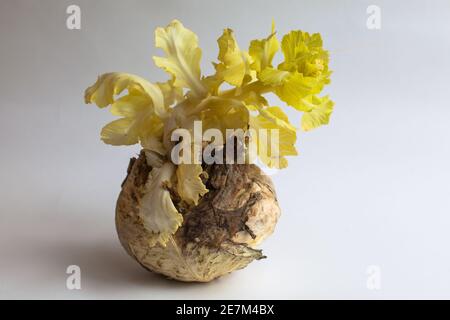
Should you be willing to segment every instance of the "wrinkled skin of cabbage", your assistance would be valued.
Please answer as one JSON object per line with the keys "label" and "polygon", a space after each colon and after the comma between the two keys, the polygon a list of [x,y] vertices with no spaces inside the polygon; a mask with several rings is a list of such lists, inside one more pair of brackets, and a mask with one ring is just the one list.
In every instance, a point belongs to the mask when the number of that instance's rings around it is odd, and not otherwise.
{"label": "wrinkled skin of cabbage", "polygon": [[257,166],[249,164],[224,164],[204,165],[204,182],[209,191],[196,206],[189,206],[180,200],[175,191],[168,186],[173,201],[178,210],[183,216],[183,224],[170,239],[166,245],[150,245],[151,233],[145,229],[138,215],[138,203],[143,196],[144,188],[151,168],[147,163],[142,152],[139,158],[131,158],[127,176],[122,185],[122,189],[117,202],[116,213],[116,227],[120,241],[127,253],[146,269],[180,281],[191,282],[207,282],[238,269],[246,267],[250,262],[264,258],[261,250],[256,249],[257,245],[272,233],[279,217],[280,211],[272,182]]}

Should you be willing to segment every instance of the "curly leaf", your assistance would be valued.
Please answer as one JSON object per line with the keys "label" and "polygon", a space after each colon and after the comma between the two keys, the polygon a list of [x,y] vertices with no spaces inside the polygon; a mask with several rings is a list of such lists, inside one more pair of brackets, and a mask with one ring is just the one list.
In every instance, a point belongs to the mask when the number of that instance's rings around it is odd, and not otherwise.
{"label": "curly leaf", "polygon": [[246,75],[250,76],[249,80],[251,79],[250,60],[251,58],[247,52],[240,50],[238,46],[232,30],[230,29],[225,29],[221,37],[218,39],[219,51],[218,60],[222,62],[215,65],[217,76],[232,85],[237,86],[241,86]]}
{"label": "curly leaf", "polygon": [[[261,161],[269,167],[273,167],[281,169],[287,167],[287,161],[285,156],[292,156],[297,155],[297,151],[295,147],[296,137],[296,129],[289,123],[287,115],[278,107],[269,107],[264,109],[263,113],[255,117],[250,117],[250,128],[255,129],[259,135],[256,136],[257,142],[257,153]],[[271,139],[276,137],[278,133],[278,139]],[[267,129],[264,131],[261,129]]]}
{"label": "curly leaf", "polygon": [[[154,85],[139,77],[134,75],[123,73],[107,73],[98,78],[95,84],[88,88],[85,93],[85,103],[94,103],[101,108],[111,105],[110,111],[114,115],[123,117],[108,124],[101,130],[101,138],[105,143],[113,145],[131,145],[152,137],[155,139],[162,135],[162,129],[163,125],[162,118],[166,117],[170,112],[165,105],[163,92],[159,85]],[[129,93],[117,99],[114,98],[125,90]]]}
{"label": "curly leaf", "polygon": [[310,97],[303,99],[303,103],[311,109],[302,115],[301,122],[301,126],[304,131],[308,131],[318,127],[329,123],[330,116],[333,110],[334,103],[330,100],[328,96],[321,98],[314,96],[310,96]]}
{"label": "curly leaf", "polygon": [[113,72],[104,74],[98,78],[95,84],[86,89],[85,94],[85,103],[95,103],[98,107],[103,108],[115,102],[114,97],[120,94],[123,90],[127,89],[130,94],[139,94],[147,100],[147,103],[151,105],[153,110],[158,116],[163,117],[166,115],[166,108],[164,104],[164,97],[159,87],[138,76],[130,74]]}
{"label": "curly leaf", "polygon": [[176,172],[177,178],[177,191],[181,198],[188,203],[197,205],[199,198],[208,192],[208,190],[203,183],[200,176],[203,171],[201,165],[197,164],[179,164]]}
{"label": "curly leaf", "polygon": [[142,220],[145,228],[154,234],[154,238],[150,239],[152,244],[158,242],[162,245],[166,244],[172,234],[174,234],[182,223],[183,219],[182,215],[176,209],[171,199],[169,191],[165,188],[165,184],[169,183],[170,180],[175,171],[175,167],[171,162],[166,162],[159,168],[153,168],[150,173],[149,177],[144,189],[144,194],[139,203],[139,216]]}
{"label": "curly leaf", "polygon": [[302,100],[304,98],[308,96],[319,92],[316,79],[312,77],[306,77],[302,74],[298,72],[289,72],[270,68],[266,68],[261,74],[260,79],[264,84],[273,86],[274,93],[283,101],[289,105],[300,111],[307,111]]}
{"label": "curly leaf", "polygon": [[313,77],[316,79],[318,88],[315,90],[318,92],[322,89],[325,84],[329,83],[329,77],[331,73],[328,69],[328,65],[329,57],[328,52],[323,49],[322,45],[323,45],[321,37],[318,33],[310,35],[309,33],[298,30],[292,31],[285,35],[282,40],[282,49],[285,59],[279,66],[278,69],[292,72],[296,71],[302,74],[306,77]]}
{"label": "curly leaf", "polygon": [[258,40],[252,40],[250,44],[249,53],[253,60],[251,67],[259,73],[266,68],[271,66],[273,58],[280,47],[279,41],[276,37],[274,24],[272,24],[272,33],[266,39]]}
{"label": "curly leaf", "polygon": [[201,96],[205,94],[206,90],[201,81],[200,64],[201,54],[201,50],[198,46],[198,39],[195,33],[185,28],[179,20],[174,20],[165,28],[158,27],[155,32],[155,43],[156,47],[163,49],[167,57],[153,57],[155,63],[158,67],[162,68],[172,76],[176,87],[185,88],[190,89],[193,94],[197,96]]}

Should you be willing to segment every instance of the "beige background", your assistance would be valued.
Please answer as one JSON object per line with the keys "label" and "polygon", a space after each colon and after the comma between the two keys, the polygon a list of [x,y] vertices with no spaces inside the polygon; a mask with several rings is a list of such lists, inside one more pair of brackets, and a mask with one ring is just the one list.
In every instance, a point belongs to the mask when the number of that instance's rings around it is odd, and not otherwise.
{"label": "beige background", "polygon": [[[1,143],[0,176],[0,298],[136,298],[140,299],[257,298],[450,298],[450,205],[449,201],[450,113],[448,97],[450,64],[450,1],[444,1],[183,1],[112,1],[0,0],[0,131]],[[116,148],[102,144],[99,138],[100,128],[112,118],[107,112],[83,103],[83,91],[99,74],[110,71],[127,71],[159,82],[167,76],[153,65],[151,56],[158,53],[153,44],[153,30],[176,17],[199,35],[203,54],[203,71],[207,73],[217,54],[216,40],[224,27],[234,28],[242,48],[252,39],[266,36],[273,18],[281,35],[294,28],[322,33],[326,47],[331,51],[332,83],[326,90],[337,104],[330,126],[307,134],[299,133],[299,157],[291,159],[289,168],[273,176],[284,213],[275,233],[262,247],[269,259],[251,264],[248,268],[209,284],[189,285],[172,282],[148,273],[131,260],[120,247],[114,229],[114,204],[130,157],[136,154],[137,147]],[[78,264],[82,271],[82,290],[68,291],[65,286],[66,269],[69,264]],[[80,5],[82,12],[82,30],[67,30],[65,9],[70,4]],[[382,29],[377,31],[366,29],[366,7],[371,4],[378,4],[382,11]],[[372,264],[381,267],[381,290],[368,291],[366,268]]]}

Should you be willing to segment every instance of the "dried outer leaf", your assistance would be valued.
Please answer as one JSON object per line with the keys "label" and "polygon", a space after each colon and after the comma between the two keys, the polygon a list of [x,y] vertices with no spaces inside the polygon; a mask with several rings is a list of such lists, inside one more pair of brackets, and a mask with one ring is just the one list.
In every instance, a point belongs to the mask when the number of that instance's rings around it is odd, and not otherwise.
{"label": "dried outer leaf", "polygon": [[149,240],[150,246],[159,243],[164,246],[169,241],[169,237],[174,234],[182,223],[183,219],[182,215],[178,212],[173,203],[169,192],[166,187],[175,172],[175,166],[170,162],[166,162],[159,168],[154,167],[150,172],[144,188],[143,195],[139,202],[139,215],[146,230],[152,233],[152,236]]}
{"label": "dried outer leaf", "polygon": [[201,179],[201,175],[203,171],[201,164],[179,164],[176,171],[177,179],[177,191],[179,196],[185,201],[189,204],[193,204],[197,205],[200,197],[207,193],[208,191]]}

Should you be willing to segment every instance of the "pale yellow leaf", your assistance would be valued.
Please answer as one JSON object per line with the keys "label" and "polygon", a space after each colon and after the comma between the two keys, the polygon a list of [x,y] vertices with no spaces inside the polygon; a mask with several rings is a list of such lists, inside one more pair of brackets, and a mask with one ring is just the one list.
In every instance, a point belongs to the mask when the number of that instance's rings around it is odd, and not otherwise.
{"label": "pale yellow leaf", "polygon": [[310,108],[310,110],[304,113],[301,120],[301,126],[304,131],[308,131],[318,127],[322,125],[328,124],[331,114],[333,110],[333,103],[328,96],[321,98],[315,96],[311,96],[302,100],[306,106]]}
{"label": "pale yellow leaf", "polygon": [[200,63],[201,57],[201,50],[198,45],[198,40],[197,35],[190,30],[186,28],[178,20],[174,20],[165,28],[160,27],[155,30],[155,43],[156,47],[163,49],[166,55],[165,57],[153,57],[155,63],[158,67],[162,68],[172,76],[174,81],[174,86],[182,88],[190,89],[192,94],[196,96],[202,96],[207,92],[201,81]]}
{"label": "pale yellow leaf", "polygon": [[208,192],[208,191],[202,181],[200,176],[203,171],[201,164],[179,164],[176,172],[177,178],[177,191],[180,197],[189,204],[193,204],[197,205],[199,200],[202,196]]}
{"label": "pale yellow leaf", "polygon": [[165,245],[169,239],[177,230],[181,226],[183,219],[182,215],[178,212],[173,203],[169,192],[164,185],[169,183],[175,171],[175,166],[170,162],[166,162],[159,168],[153,168],[150,173],[144,189],[144,194],[139,203],[139,216],[142,220],[145,228],[155,236],[150,239],[152,243],[158,242],[162,245]]}

